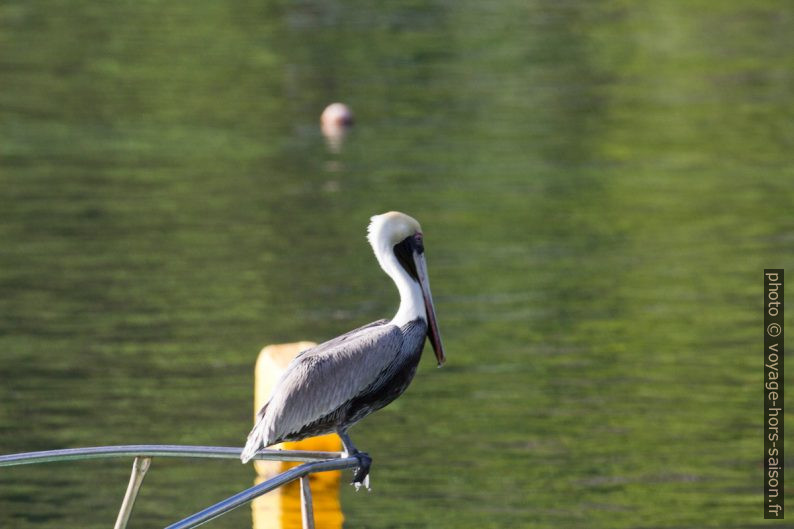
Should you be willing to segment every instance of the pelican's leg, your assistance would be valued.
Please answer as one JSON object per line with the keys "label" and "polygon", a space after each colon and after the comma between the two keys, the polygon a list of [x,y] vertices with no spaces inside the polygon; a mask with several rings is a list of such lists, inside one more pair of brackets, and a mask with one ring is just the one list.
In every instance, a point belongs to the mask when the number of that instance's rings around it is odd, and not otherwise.
{"label": "pelican's leg", "polygon": [[371,457],[366,452],[361,452],[356,448],[346,431],[341,430],[337,432],[343,443],[346,455],[354,457],[358,460],[358,468],[355,474],[352,482],[358,490],[362,483],[369,491],[369,472],[372,461]]}

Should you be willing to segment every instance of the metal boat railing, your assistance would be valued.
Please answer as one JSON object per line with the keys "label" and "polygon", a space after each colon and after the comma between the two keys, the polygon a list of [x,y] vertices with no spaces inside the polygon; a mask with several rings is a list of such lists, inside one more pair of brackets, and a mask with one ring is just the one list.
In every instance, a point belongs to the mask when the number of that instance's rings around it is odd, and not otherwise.
{"label": "metal boat railing", "polygon": [[[210,458],[217,459],[240,459],[241,448],[227,447],[168,445],[124,445],[67,449],[13,454],[0,456],[0,467],[30,464],[103,458],[134,457],[130,479],[114,529],[125,529],[130,516],[140,487],[154,457]],[[311,473],[355,468],[358,464],[357,458],[343,457],[339,452],[323,452],[263,449],[253,459],[265,460],[303,462],[304,464],[290,469],[166,527],[166,529],[187,529],[199,526],[264,494],[297,479],[301,481],[301,500],[304,529],[313,529],[314,525],[311,492],[309,486],[309,477]]]}

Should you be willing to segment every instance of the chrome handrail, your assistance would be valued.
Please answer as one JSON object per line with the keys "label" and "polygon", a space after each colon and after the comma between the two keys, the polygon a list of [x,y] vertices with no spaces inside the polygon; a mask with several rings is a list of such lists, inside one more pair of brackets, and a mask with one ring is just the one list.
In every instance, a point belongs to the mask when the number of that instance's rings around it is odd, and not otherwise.
{"label": "chrome handrail", "polygon": [[[122,445],[78,448],[0,455],[0,467],[42,463],[120,457],[135,457],[130,481],[115,527],[119,529],[125,528],[141,484],[152,457],[165,457],[239,459],[242,449],[235,447],[168,445]],[[297,479],[303,480],[311,473],[356,468],[359,460],[336,452],[262,449],[253,457],[257,460],[297,461],[305,464],[290,469],[171,525],[166,529],[187,529],[199,526],[276,488]],[[306,514],[303,520],[304,528],[314,528],[311,504],[311,496],[307,483],[302,483],[302,512]]]}
{"label": "chrome handrail", "polygon": [[[112,457],[174,457],[197,458],[239,459],[242,449],[237,447],[196,446],[180,445],[119,445],[52,450],[12,454],[0,456],[0,467],[39,463]],[[338,458],[342,455],[337,452],[282,450],[262,449],[252,459],[261,460],[296,461],[305,462]]]}
{"label": "chrome handrail", "polygon": [[[211,520],[264,494],[296,479],[308,476],[310,473],[343,469],[356,467],[358,463],[357,459],[351,457],[341,459],[306,463],[288,470],[268,480],[243,491],[220,502],[167,527],[166,529],[187,529],[196,527]],[[304,527],[313,527],[313,521],[309,526],[304,518]]]}

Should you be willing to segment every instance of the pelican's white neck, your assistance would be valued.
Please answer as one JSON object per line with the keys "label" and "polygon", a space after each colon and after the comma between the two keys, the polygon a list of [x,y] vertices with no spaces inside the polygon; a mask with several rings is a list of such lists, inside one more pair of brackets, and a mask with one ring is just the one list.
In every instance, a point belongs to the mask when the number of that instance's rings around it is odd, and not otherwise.
{"label": "pelican's white neck", "polygon": [[368,230],[368,238],[377,259],[383,270],[392,278],[398,289],[400,296],[400,306],[391,323],[400,327],[418,318],[427,319],[422,291],[418,281],[411,277],[398,260],[394,252],[394,245],[411,235],[421,231],[418,223],[410,217],[401,213],[390,212],[385,214],[372,217]]}
{"label": "pelican's white neck", "polygon": [[384,267],[384,269],[394,281],[398,289],[400,296],[400,305],[398,311],[392,319],[390,323],[400,327],[418,318],[427,319],[423,296],[419,283],[412,278],[408,274],[399,263],[391,251],[392,273]]}

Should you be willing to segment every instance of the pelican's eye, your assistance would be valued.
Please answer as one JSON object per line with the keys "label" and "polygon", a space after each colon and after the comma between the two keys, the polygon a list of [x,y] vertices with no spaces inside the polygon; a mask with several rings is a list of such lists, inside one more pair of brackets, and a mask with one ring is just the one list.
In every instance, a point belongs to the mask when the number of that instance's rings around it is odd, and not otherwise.
{"label": "pelican's eye", "polygon": [[414,246],[417,252],[421,254],[424,250],[423,243],[423,235],[421,232],[417,232],[413,237]]}

